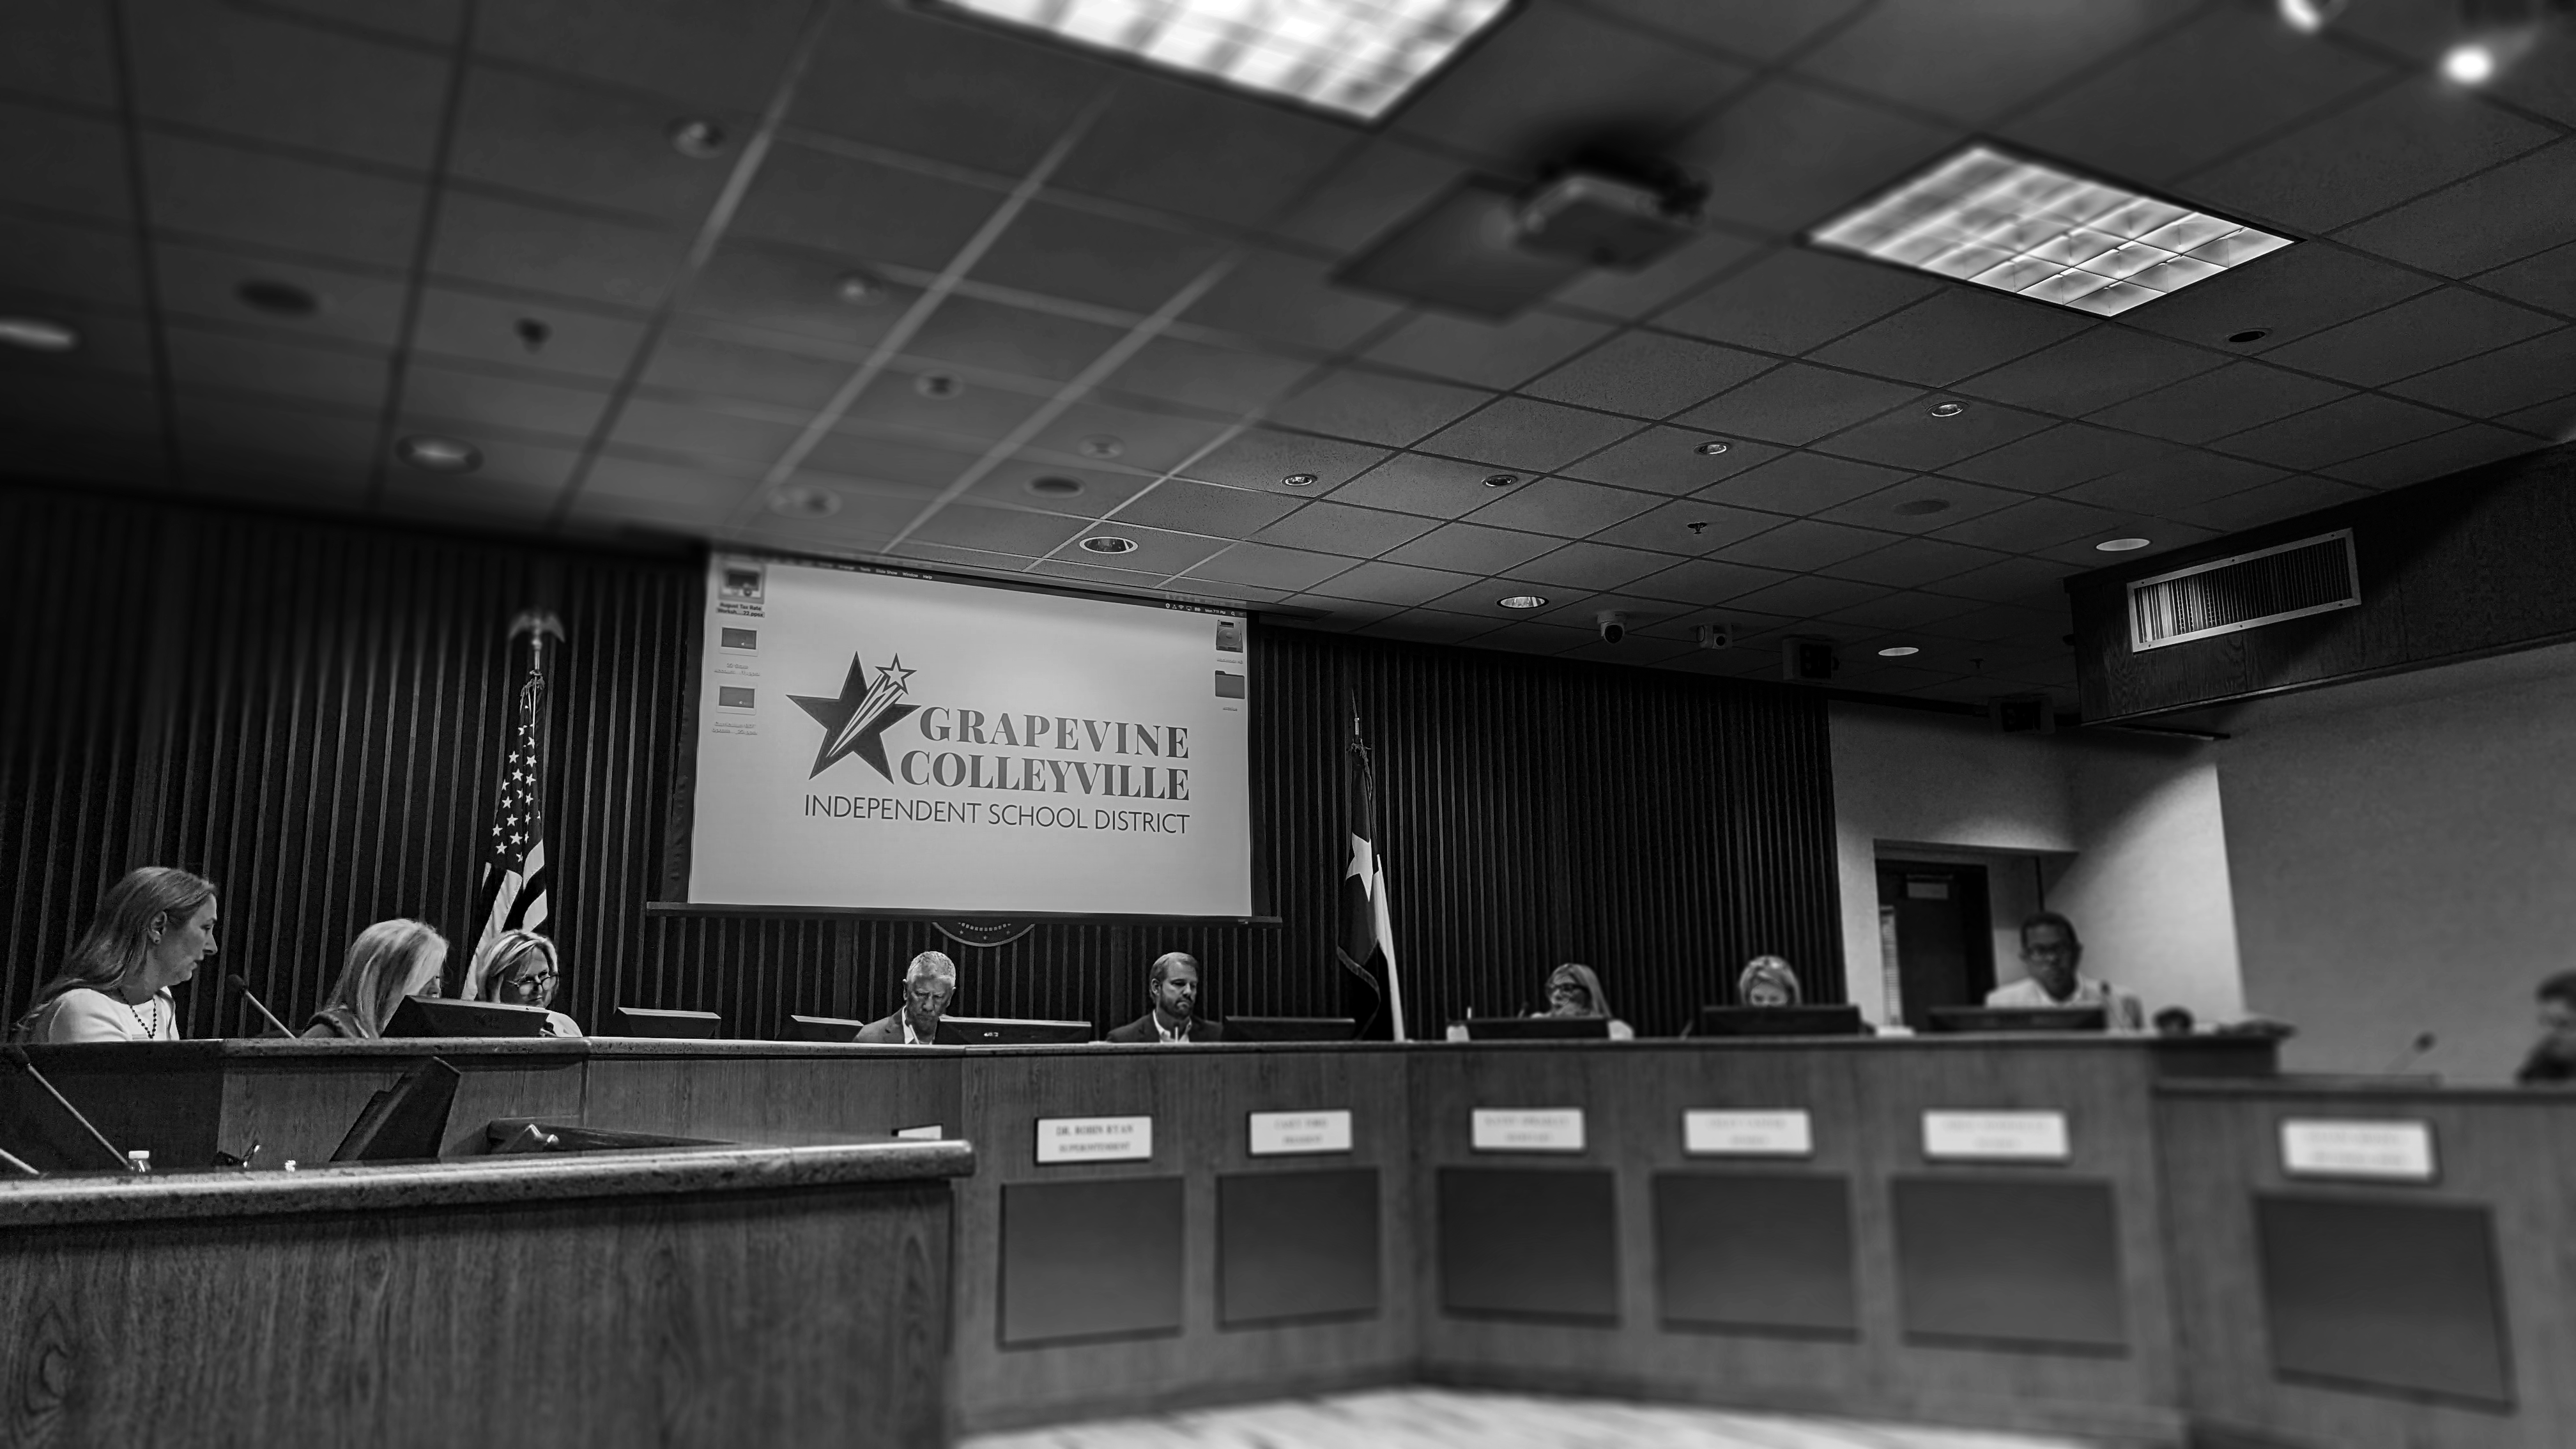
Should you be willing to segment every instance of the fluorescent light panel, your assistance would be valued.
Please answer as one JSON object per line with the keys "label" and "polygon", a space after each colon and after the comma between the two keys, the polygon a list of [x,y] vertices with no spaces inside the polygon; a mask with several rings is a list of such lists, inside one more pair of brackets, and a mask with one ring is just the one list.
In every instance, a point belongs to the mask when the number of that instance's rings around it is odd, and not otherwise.
{"label": "fluorescent light panel", "polygon": [[2116,315],[2288,245],[2290,240],[2151,196],[2017,158],[1978,144],[1812,233],[1812,242],[2100,315]]}
{"label": "fluorescent light panel", "polygon": [[935,0],[953,9],[1047,32],[1078,43],[1138,57],[1151,63],[1373,121],[1508,8],[1511,0]]}

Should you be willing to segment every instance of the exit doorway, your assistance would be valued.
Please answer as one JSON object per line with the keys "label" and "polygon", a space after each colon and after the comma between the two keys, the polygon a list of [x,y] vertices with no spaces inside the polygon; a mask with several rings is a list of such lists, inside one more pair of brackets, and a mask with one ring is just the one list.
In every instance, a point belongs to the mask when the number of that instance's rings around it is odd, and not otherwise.
{"label": "exit doorway", "polygon": [[1988,873],[1984,865],[1880,858],[1877,864],[1882,953],[1890,998],[1901,1005],[1901,1020],[1918,1031],[1927,1028],[1932,1008],[1981,1004],[1996,984]]}

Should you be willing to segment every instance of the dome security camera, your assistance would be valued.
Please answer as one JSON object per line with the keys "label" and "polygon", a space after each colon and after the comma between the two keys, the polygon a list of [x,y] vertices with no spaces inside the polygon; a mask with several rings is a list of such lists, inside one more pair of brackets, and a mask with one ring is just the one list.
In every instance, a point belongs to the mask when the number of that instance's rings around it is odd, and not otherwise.
{"label": "dome security camera", "polygon": [[1628,614],[1618,610],[1605,610],[1596,613],[1595,620],[1600,637],[1605,644],[1619,645],[1627,635]]}

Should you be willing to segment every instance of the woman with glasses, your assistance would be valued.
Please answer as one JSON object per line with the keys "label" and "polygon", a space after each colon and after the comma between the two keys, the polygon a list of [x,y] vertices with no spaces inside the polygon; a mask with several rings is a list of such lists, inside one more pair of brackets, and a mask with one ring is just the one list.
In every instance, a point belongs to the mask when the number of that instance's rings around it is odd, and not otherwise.
{"label": "woman with glasses", "polygon": [[1564,963],[1551,972],[1546,984],[1547,1007],[1541,1014],[1552,1017],[1587,1017],[1608,1019],[1608,1036],[1613,1039],[1634,1039],[1634,1029],[1617,1018],[1608,1005],[1599,977],[1590,966],[1578,963]]}
{"label": "woman with glasses", "polygon": [[580,1037],[584,1034],[572,1018],[549,1008],[560,981],[557,948],[546,937],[525,929],[513,929],[489,938],[477,951],[464,980],[460,998],[548,1009],[543,1036]]}

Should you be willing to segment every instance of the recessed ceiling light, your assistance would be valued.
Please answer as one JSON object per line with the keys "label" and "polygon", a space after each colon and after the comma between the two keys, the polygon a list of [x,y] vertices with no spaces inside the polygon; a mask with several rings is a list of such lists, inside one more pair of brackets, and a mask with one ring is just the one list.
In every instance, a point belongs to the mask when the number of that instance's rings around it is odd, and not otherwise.
{"label": "recessed ceiling light", "polygon": [[722,153],[726,139],[723,129],[711,121],[700,118],[682,118],[673,122],[667,132],[671,144],[681,155],[694,159],[710,159]]}
{"label": "recessed ceiling light", "polygon": [[843,500],[837,492],[820,486],[798,484],[778,488],[770,494],[766,504],[773,513],[792,518],[818,518],[831,516],[840,510]]}
{"label": "recessed ceiling light", "polygon": [[301,286],[272,279],[252,279],[239,283],[235,295],[243,304],[257,310],[280,316],[310,316],[319,310],[320,302],[315,294]]}
{"label": "recessed ceiling light", "polygon": [[1123,453],[1123,441],[1110,435],[1095,435],[1081,439],[1077,447],[1084,456],[1104,460],[1115,459]]}
{"label": "recessed ceiling light", "polygon": [[80,334],[69,325],[51,319],[25,316],[0,316],[0,343],[28,350],[44,352],[67,352],[76,348],[80,341]]}
{"label": "recessed ceiling light", "polygon": [[431,435],[409,435],[398,440],[394,448],[398,459],[411,466],[429,471],[458,474],[474,471],[484,460],[478,449],[461,440]]}
{"label": "recessed ceiling light", "polygon": [[1504,597],[1498,601],[1501,607],[1518,610],[1534,609],[1544,606],[1548,600],[1541,596],[1525,594]]}
{"label": "recessed ceiling light", "polygon": [[2115,315],[2291,244],[2283,238],[2142,193],[1975,145],[1815,231],[1810,239],[1818,244],[2099,315]]}
{"label": "recessed ceiling light", "polygon": [[549,324],[538,318],[523,317],[516,320],[513,326],[513,332],[525,350],[531,353],[540,352],[551,336],[552,330]]}
{"label": "recessed ceiling light", "polygon": [[1922,498],[1903,501],[1894,505],[1893,512],[1911,516],[1924,516],[1947,511],[1952,505],[1948,500],[1932,498]]}
{"label": "recessed ceiling light", "polygon": [[2110,553],[2133,551],[2151,546],[2151,540],[2140,537],[2127,537],[2107,540],[2096,544],[2095,550]]}
{"label": "recessed ceiling light", "polygon": [[1139,546],[1134,539],[1115,535],[1095,535],[1081,540],[1080,547],[1086,551],[1106,555],[1120,555],[1136,551]]}
{"label": "recessed ceiling light", "polygon": [[963,391],[962,382],[951,374],[932,372],[918,375],[914,381],[915,391],[923,397],[936,400],[952,399]]}
{"label": "recessed ceiling light", "polygon": [[1168,0],[931,0],[947,8],[1049,32],[1078,44],[1125,53],[1151,63],[1367,120],[1377,118],[1510,7],[1507,0]]}
{"label": "recessed ceiling light", "polygon": [[1084,491],[1084,484],[1079,480],[1058,476],[1040,476],[1027,481],[1024,487],[1031,494],[1044,497],[1069,497],[1078,495]]}
{"label": "recessed ceiling light", "polygon": [[2230,334],[2227,339],[2231,343],[2249,343],[2261,340],[2269,335],[2269,328],[2249,328]]}
{"label": "recessed ceiling light", "polygon": [[2446,78],[2465,86],[2479,85],[2492,78],[2496,69],[2496,56],[2486,44],[2472,42],[2458,45],[2446,53],[2441,63],[2442,71]]}
{"label": "recessed ceiling light", "polygon": [[1967,410],[1965,403],[1950,399],[1934,405],[1930,410],[1930,415],[1936,418],[1948,418],[1960,415]]}
{"label": "recessed ceiling light", "polygon": [[2344,8],[2347,0],[2278,0],[2278,10],[2283,20],[2293,28],[2304,33],[2313,34],[2323,30]]}
{"label": "recessed ceiling light", "polygon": [[1482,480],[1482,485],[1488,488],[1503,488],[1512,486],[1519,481],[1518,476],[1510,473],[1498,473],[1485,476]]}
{"label": "recessed ceiling light", "polygon": [[1317,476],[1309,473],[1293,473],[1282,477],[1283,486],[1294,488],[1304,488],[1313,486],[1318,480]]}
{"label": "recessed ceiling light", "polygon": [[1921,652],[1918,646],[1900,645],[1879,649],[1878,653],[1880,657],[1897,658],[1913,656]]}
{"label": "recessed ceiling light", "polygon": [[835,294],[841,302],[851,305],[866,305],[881,300],[886,292],[886,285],[876,278],[865,273],[853,271],[841,274],[835,281]]}
{"label": "recessed ceiling light", "polygon": [[1723,440],[1708,440],[1697,445],[1696,451],[1703,455],[1714,456],[1724,454],[1730,450],[1731,444]]}

